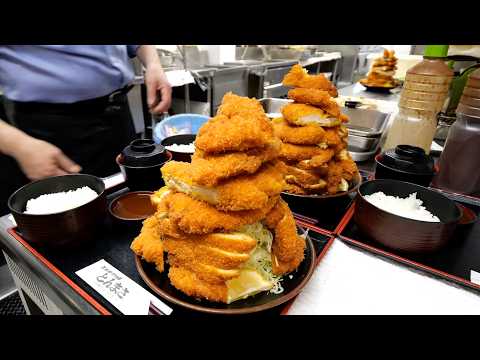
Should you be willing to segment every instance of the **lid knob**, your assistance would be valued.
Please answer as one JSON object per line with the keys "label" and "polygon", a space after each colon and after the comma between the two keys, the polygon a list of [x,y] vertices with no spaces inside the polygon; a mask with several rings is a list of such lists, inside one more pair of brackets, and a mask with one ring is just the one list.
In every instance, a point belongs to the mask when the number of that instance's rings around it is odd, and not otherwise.
{"label": "lid knob", "polygon": [[149,139],[135,139],[126,147],[122,150],[123,159],[122,163],[126,166],[138,167],[145,166],[153,166],[161,164],[168,160],[168,155],[164,147],[160,144],[156,144],[153,140]]}
{"label": "lid knob", "polygon": [[405,145],[397,145],[395,149],[395,153],[399,155],[411,158],[422,159],[426,156],[425,152],[423,148],[415,147],[417,146]]}
{"label": "lid knob", "polygon": [[138,140],[134,140],[131,144],[131,149],[134,151],[144,153],[149,153],[154,151],[155,149],[155,144],[153,140],[143,139],[136,139]]}

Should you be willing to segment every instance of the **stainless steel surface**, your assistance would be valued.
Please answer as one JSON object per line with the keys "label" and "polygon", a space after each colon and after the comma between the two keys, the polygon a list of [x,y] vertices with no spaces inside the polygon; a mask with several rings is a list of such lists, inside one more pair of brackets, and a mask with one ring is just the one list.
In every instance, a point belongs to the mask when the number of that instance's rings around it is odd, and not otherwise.
{"label": "stainless steel surface", "polygon": [[353,160],[357,162],[362,162],[370,160],[373,158],[379,149],[379,146],[377,145],[374,150],[366,152],[363,151],[359,151],[359,149],[353,148],[349,146],[348,150]]}
{"label": "stainless steel surface", "polygon": [[372,137],[368,137],[360,136],[349,134],[348,137],[348,142],[349,148],[355,149],[355,151],[362,152],[368,152],[373,150],[377,145],[379,141],[379,138]]}
{"label": "stainless steel surface", "polygon": [[13,292],[16,288],[12,277],[4,259],[4,255],[0,253],[1,262],[0,269],[0,299],[4,298],[4,297]]}
{"label": "stainless steel surface", "polygon": [[288,99],[272,98],[263,98],[259,100],[259,101],[262,105],[266,113],[276,114],[281,113],[281,108],[285,105],[294,101]]}
{"label": "stainless steel surface", "polygon": [[358,83],[341,88],[340,87],[338,91],[340,95],[344,96],[361,97],[380,100],[393,101],[398,101],[400,97],[400,93],[401,89],[400,87],[390,91],[389,93],[379,93],[371,91],[367,91],[365,87]]}
{"label": "stainless steel surface", "polygon": [[389,114],[381,112],[376,110],[351,108],[343,107],[342,112],[351,118],[346,125],[349,130],[349,133],[353,135],[368,137],[378,137],[382,135],[388,123]]}

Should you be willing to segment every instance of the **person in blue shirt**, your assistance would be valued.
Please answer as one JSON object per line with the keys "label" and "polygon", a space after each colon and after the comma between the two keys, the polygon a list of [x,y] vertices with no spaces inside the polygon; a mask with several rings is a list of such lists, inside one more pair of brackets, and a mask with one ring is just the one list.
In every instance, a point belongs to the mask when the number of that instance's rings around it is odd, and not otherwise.
{"label": "person in blue shirt", "polygon": [[129,59],[137,56],[145,68],[145,81],[148,103],[151,114],[161,114],[169,108],[171,101],[171,87],[162,68],[155,46],[151,45],[1,45],[0,50],[0,86],[5,98],[6,119],[0,119],[0,215],[8,212],[6,204],[8,198],[16,189],[30,181],[52,176],[81,172],[104,177],[119,171],[114,157],[136,137],[127,98],[128,86],[134,78],[134,71]]}

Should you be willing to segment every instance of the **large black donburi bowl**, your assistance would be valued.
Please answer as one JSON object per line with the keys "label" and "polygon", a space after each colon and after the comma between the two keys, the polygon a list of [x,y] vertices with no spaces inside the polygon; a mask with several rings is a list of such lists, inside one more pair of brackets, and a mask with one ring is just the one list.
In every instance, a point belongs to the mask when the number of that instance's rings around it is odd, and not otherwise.
{"label": "large black donburi bowl", "polygon": [[[462,216],[462,212],[455,202],[435,191],[416,184],[393,180],[372,180],[364,183],[359,187],[355,205],[354,219],[361,232],[373,240],[389,248],[405,252],[420,253],[432,252],[446,245],[451,238]],[[368,202],[364,197],[380,191],[391,196],[406,197],[413,193],[417,193],[417,198],[421,199],[425,208],[440,219],[440,222],[429,222],[416,220],[389,213]]]}
{"label": "large black donburi bowl", "polygon": [[[91,175],[81,174],[68,175],[52,177],[32,182],[22,187],[12,194],[8,201],[8,206],[24,239],[35,245],[58,249],[74,248],[94,239],[97,231],[104,222],[106,213],[106,199],[104,182],[99,178]],[[69,210],[56,213],[42,215],[24,214],[27,201],[45,194],[73,190],[84,186],[88,186],[99,194],[97,198],[79,207]]]}

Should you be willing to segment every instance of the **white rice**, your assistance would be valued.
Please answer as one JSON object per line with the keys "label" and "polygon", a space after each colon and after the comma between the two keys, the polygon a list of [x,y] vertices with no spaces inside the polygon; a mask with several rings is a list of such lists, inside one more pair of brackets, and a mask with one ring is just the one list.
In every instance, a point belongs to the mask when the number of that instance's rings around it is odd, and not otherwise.
{"label": "white rice", "polygon": [[168,150],[177,152],[188,153],[193,153],[195,152],[195,148],[194,143],[189,143],[191,144],[174,144],[166,146],[164,147]]}
{"label": "white rice", "polygon": [[86,186],[65,192],[45,194],[33,199],[27,201],[25,214],[33,214],[37,215],[44,214],[49,214],[61,212],[73,209],[81,206],[93,200],[98,197],[97,193],[89,187]]}
{"label": "white rice", "polygon": [[417,193],[410,194],[407,198],[403,198],[387,195],[382,192],[377,192],[370,195],[365,195],[364,198],[369,202],[379,208],[390,213],[411,219],[429,222],[440,222],[439,218],[431,213],[422,205],[424,202],[416,197]]}

